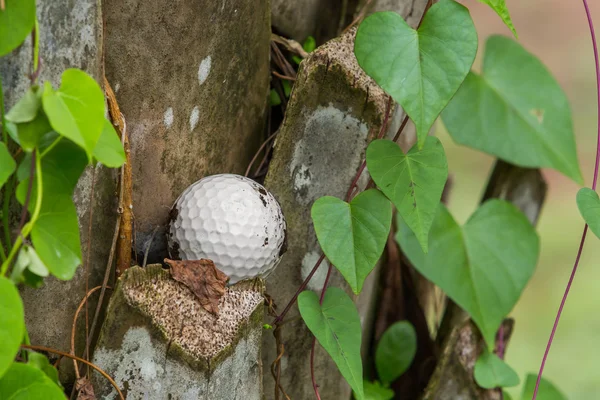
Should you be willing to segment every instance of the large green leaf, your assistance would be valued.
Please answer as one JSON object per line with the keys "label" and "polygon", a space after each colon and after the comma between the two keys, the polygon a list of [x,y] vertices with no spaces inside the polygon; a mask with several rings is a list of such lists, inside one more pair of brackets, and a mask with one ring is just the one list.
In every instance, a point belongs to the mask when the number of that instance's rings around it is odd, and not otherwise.
{"label": "large green leaf", "polygon": [[[73,191],[87,163],[86,155],[73,143],[67,140],[61,140],[42,160],[43,195],[40,215],[31,232],[31,239],[39,257],[53,275],[63,280],[71,279],[81,261],[81,248],[77,213],[72,200]],[[20,182],[15,195],[20,203],[24,205],[29,178],[26,178]],[[28,175],[28,156],[23,162],[18,175],[22,178]],[[30,200],[29,211],[33,211],[35,207],[37,189],[35,184]]]}
{"label": "large green leaf", "polygon": [[374,181],[388,198],[392,201],[407,224],[415,233],[424,251],[427,252],[428,235],[436,213],[448,174],[447,161],[442,144],[437,138],[428,136],[421,151],[415,144],[406,155],[397,144],[389,140],[374,140],[367,149],[366,157],[368,169]]}
{"label": "large green leaf", "polygon": [[337,198],[329,196],[319,198],[313,205],[311,214],[318,241],[328,259],[342,274],[356,295],[361,291],[365,279],[375,266],[383,251],[391,225],[392,211],[391,204],[383,194],[374,188],[357,195],[349,204]]}
{"label": "large green leaf", "polygon": [[[16,103],[6,116],[7,121],[12,124],[9,128],[9,132],[14,140],[27,152],[33,151],[44,135],[53,130],[42,108],[42,94],[43,90],[36,86],[30,88],[17,104]],[[14,129],[16,132],[10,132]]]}
{"label": "large green leaf", "polygon": [[125,153],[121,142],[112,124],[107,120],[105,120],[104,127],[94,150],[93,154],[96,159],[97,160],[106,166],[112,168],[120,167],[125,161]]}
{"label": "large green leaf", "polygon": [[[363,381],[364,393],[364,400],[392,400],[394,397],[394,391],[382,385],[376,381],[372,382],[365,380]],[[356,394],[354,396],[356,399]]]}
{"label": "large green leaf", "polygon": [[488,351],[484,351],[483,353],[476,362],[474,370],[474,376],[475,380],[479,386],[486,389],[490,389],[500,387],[512,387],[518,385],[520,381],[518,375],[512,368],[496,355]]}
{"label": "large green leaf", "polygon": [[341,288],[329,287],[326,292],[321,307],[317,295],[311,291],[303,291],[298,298],[298,306],[302,317],[308,327],[322,346],[333,359],[343,376],[348,382],[358,400],[364,399],[363,390],[362,363],[360,351],[362,331],[358,312],[353,302]]}
{"label": "large green leaf", "polygon": [[399,14],[392,12],[383,12],[375,13],[368,17],[360,24],[356,36],[354,51],[359,64],[366,73],[370,76],[401,105],[416,125],[420,148],[424,145],[426,137],[436,118],[457,91],[472,65],[477,51],[477,34],[468,10],[463,6],[452,0],[442,0],[432,6],[426,14],[419,29],[414,31]]}
{"label": "large green leaf", "polygon": [[576,198],[577,204],[581,215],[586,223],[595,235],[600,238],[600,199],[597,193],[593,190],[589,188],[583,188],[578,191]]}
{"label": "large green leaf", "polygon": [[[542,377],[538,391],[537,400],[567,400],[567,397],[563,394],[550,382]],[[533,374],[528,374],[526,380],[525,384],[523,388],[522,396],[522,400],[528,400],[532,399],[535,388],[537,377],[537,375]]]}
{"label": "large green leaf", "polygon": [[33,366],[43,371],[50,380],[58,386],[60,387],[62,386],[59,380],[58,372],[56,368],[51,364],[46,356],[42,354],[32,351],[28,351],[28,364]]}
{"label": "large green leaf", "polygon": [[379,378],[385,384],[390,384],[403,374],[410,366],[416,353],[417,345],[417,339],[415,330],[411,323],[407,321],[400,321],[390,326],[383,334],[376,348],[375,361]]}
{"label": "large green leaf", "polygon": [[429,236],[429,253],[424,254],[413,233],[401,219],[397,238],[403,250],[418,271],[441,288],[448,296],[469,313],[481,331],[488,345],[493,346],[495,335],[503,319],[513,308],[534,271],[539,254],[539,239],[534,229],[525,216],[513,204],[500,200],[489,200],[479,207],[463,227],[459,226],[444,206],[440,205]]}
{"label": "large green leaf", "polygon": [[505,1],[506,0],[479,0],[480,2],[488,5],[495,11],[505,24],[512,32],[516,39],[518,36],[516,30],[514,26],[507,7]]}
{"label": "large green leaf", "polygon": [[62,390],[41,370],[31,365],[15,362],[0,380],[0,398],[3,400],[65,400],[65,396]]}
{"label": "large green leaf", "polygon": [[[11,281],[0,275],[0,377],[2,377],[9,368],[13,361],[18,351],[25,331],[24,310],[20,296],[15,286]],[[1,395],[0,398],[5,399]]]}
{"label": "large green leaf", "polygon": [[543,64],[514,40],[500,36],[491,36],[486,43],[482,75],[471,72],[442,115],[443,122],[456,142],[491,154],[517,165],[525,167],[548,167],[556,169],[581,184],[583,179],[578,165],[573,128],[568,100],[561,88]]}
{"label": "large green leaf", "polygon": [[11,109],[5,116],[6,120],[16,123],[30,122],[36,117],[41,106],[41,89],[37,86],[32,86],[23,96]]}
{"label": "large green leaf", "polygon": [[12,157],[6,145],[2,142],[0,142],[0,188],[5,184],[11,175],[15,172],[16,168],[16,163]]}
{"label": "large green leaf", "polygon": [[104,127],[104,96],[102,90],[95,80],[84,72],[77,69],[68,69],[63,73],[60,89],[55,91],[50,84],[46,81],[42,99],[45,112],[53,129],[60,134],[70,139],[84,149],[90,159]]}
{"label": "large green leaf", "polygon": [[34,26],[36,15],[36,4],[35,0],[5,0],[4,5],[4,10],[0,10],[0,57],[9,53],[21,44],[32,30]]}

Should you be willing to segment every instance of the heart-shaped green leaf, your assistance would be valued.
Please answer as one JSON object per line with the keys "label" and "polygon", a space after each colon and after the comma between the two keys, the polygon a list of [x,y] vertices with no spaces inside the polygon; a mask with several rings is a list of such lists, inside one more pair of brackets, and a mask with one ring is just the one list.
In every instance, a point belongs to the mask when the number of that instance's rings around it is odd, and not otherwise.
{"label": "heart-shaped green leaf", "polygon": [[495,11],[505,24],[512,32],[516,39],[518,37],[517,33],[514,26],[507,7],[505,1],[506,0],[479,0],[480,2],[488,5]]}
{"label": "heart-shaped green leaf", "polygon": [[578,164],[571,115],[567,97],[544,65],[517,42],[503,36],[491,36],[486,43],[482,75],[471,72],[442,114],[443,121],[450,134],[456,142],[494,155],[511,163],[525,167],[547,167],[556,169],[581,184],[583,180]]}
{"label": "heart-shaped green leaf", "polygon": [[512,368],[496,355],[486,350],[478,359],[476,362],[474,370],[474,376],[475,380],[480,387],[487,389],[491,389],[499,387],[512,387],[518,385],[520,381],[518,375]]}
{"label": "heart-shaped green leaf", "polygon": [[34,26],[36,15],[36,4],[35,0],[4,0],[4,9],[0,11],[0,57],[9,53],[21,44],[32,30]]}
{"label": "heart-shaped green leaf", "polygon": [[440,205],[429,236],[429,252],[425,255],[409,227],[399,218],[400,226],[396,237],[405,253],[418,271],[438,286],[454,301],[471,315],[489,346],[494,344],[495,335],[503,319],[513,308],[534,271],[539,253],[539,239],[534,229],[525,216],[513,204],[500,200],[489,200],[479,207],[463,227],[459,226],[444,206]]}
{"label": "heart-shaped green leaf", "polygon": [[0,377],[0,398],[4,400],[64,400],[65,396],[62,390],[41,370],[32,365],[14,362],[4,376]]}
{"label": "heart-shaped green leaf", "polygon": [[36,117],[41,106],[41,89],[37,86],[32,86],[23,96],[11,109],[5,116],[6,120],[16,123],[30,122]]}
{"label": "heart-shaped green leaf", "polygon": [[472,66],[477,50],[477,34],[468,9],[452,0],[442,0],[432,6],[426,14],[418,30],[412,29],[399,14],[392,12],[381,12],[372,14],[361,23],[356,34],[354,51],[360,67],[401,105],[416,125],[420,148],[424,145],[426,137],[435,120],[458,89]]}
{"label": "heart-shaped green leaf", "polygon": [[[542,378],[539,386],[537,400],[567,400],[567,397],[562,393],[549,381],[543,378]],[[523,390],[521,400],[528,400],[532,399],[537,379],[537,375],[533,374],[528,374],[526,380]]]}
{"label": "heart-shaped green leaf", "polygon": [[[390,400],[394,398],[394,391],[388,388],[383,386],[377,381],[372,382],[365,380],[363,381],[364,393],[364,400]],[[356,399],[356,394],[354,396]]]}
{"label": "heart-shaped green leaf", "polygon": [[4,186],[4,185],[12,174],[16,171],[16,163],[10,153],[6,145],[2,142],[0,142],[0,187]]}
{"label": "heart-shaped green leaf", "polygon": [[362,365],[360,350],[362,333],[359,315],[355,305],[349,297],[342,289],[335,287],[329,287],[326,292],[321,306],[317,295],[311,291],[303,291],[298,298],[298,305],[301,315],[307,326],[321,345],[333,359],[340,371],[355,393],[357,400],[364,399],[363,390]]}
{"label": "heart-shaped green leaf", "polygon": [[[43,188],[42,205],[40,215],[31,232],[31,239],[39,257],[53,275],[60,279],[65,280],[71,279],[81,261],[81,253],[78,217],[72,198],[73,192],[79,178],[87,163],[86,156],[80,148],[68,140],[62,140],[45,155],[42,160],[42,172]],[[20,182],[16,192],[17,200],[23,205],[25,201],[29,179],[28,177]],[[22,163],[18,173],[21,178],[29,175],[30,155]],[[34,184],[30,201],[29,210],[34,211],[37,195],[37,188]]]}
{"label": "heart-shaped green leaf", "polygon": [[576,198],[577,204],[581,215],[586,223],[594,234],[600,238],[600,199],[597,193],[593,190],[589,188],[583,188],[578,191]]}
{"label": "heart-shaped green leaf", "polygon": [[96,159],[107,167],[112,168],[120,167],[125,161],[125,154],[122,143],[117,134],[112,124],[107,120],[105,120],[104,128],[94,150],[93,154]]}
{"label": "heart-shaped green leaf", "polygon": [[397,144],[389,140],[375,140],[369,145],[366,155],[368,169],[374,181],[385,195],[393,202],[405,222],[413,231],[419,240],[424,252],[427,252],[428,235],[436,213],[448,174],[447,161],[442,144],[436,137],[428,136],[421,151],[415,144],[406,155]]}
{"label": "heart-shaped green leaf", "polygon": [[385,384],[390,384],[403,374],[410,366],[416,353],[417,345],[417,339],[415,330],[411,323],[407,321],[400,321],[390,326],[383,334],[376,348],[375,361],[379,378]]}
{"label": "heart-shaped green leaf", "polygon": [[90,159],[105,125],[104,110],[104,96],[100,87],[94,79],[81,70],[75,69],[67,69],[62,76],[62,81],[59,90],[53,90],[49,82],[45,83],[42,99],[44,110],[53,129],[58,133],[70,139],[84,149]]}
{"label": "heart-shaped green leaf", "polygon": [[[0,377],[2,377],[9,368],[13,362],[14,358],[18,351],[25,331],[24,310],[20,296],[15,286],[11,281],[0,275]],[[6,398],[1,396],[0,398]]]}
{"label": "heart-shaped green leaf", "polygon": [[391,225],[392,212],[391,204],[383,194],[374,188],[357,195],[349,204],[337,198],[329,196],[319,198],[312,206],[311,214],[318,241],[328,259],[342,274],[356,294],[360,293],[365,279],[375,266],[383,251]]}
{"label": "heart-shaped green leaf", "polygon": [[42,354],[32,351],[28,351],[28,364],[40,370],[45,373],[48,378],[55,384],[60,387],[61,385],[59,380],[58,373],[57,369],[51,364],[46,356]]}

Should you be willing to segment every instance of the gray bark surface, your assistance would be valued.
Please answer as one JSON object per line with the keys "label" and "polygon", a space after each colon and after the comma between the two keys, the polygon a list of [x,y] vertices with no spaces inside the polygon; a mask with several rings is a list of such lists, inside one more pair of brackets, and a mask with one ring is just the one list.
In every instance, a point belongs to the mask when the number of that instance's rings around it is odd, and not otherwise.
{"label": "gray bark surface", "polygon": [[[123,274],[111,299],[99,340],[94,353],[93,362],[108,373],[130,400],[197,400],[262,400],[262,388],[261,337],[263,313],[263,285],[261,281],[239,283],[230,287],[220,301],[218,315],[214,316],[203,309],[194,295],[187,287],[171,278],[169,272],[162,269],[161,265],[151,265],[146,268],[132,267]],[[116,391],[103,377],[95,372],[93,379],[96,395],[103,399],[118,399]]]}
{"label": "gray bark surface", "polygon": [[242,173],[261,142],[269,88],[269,58],[270,22],[269,1],[224,0],[218,1],[106,0],[102,6],[106,25],[105,50],[106,75],[113,88],[126,121],[131,144],[136,248],[140,255],[151,242],[149,262],[161,262],[166,254],[165,226],[170,208],[180,193],[192,183],[207,175],[218,173]]}

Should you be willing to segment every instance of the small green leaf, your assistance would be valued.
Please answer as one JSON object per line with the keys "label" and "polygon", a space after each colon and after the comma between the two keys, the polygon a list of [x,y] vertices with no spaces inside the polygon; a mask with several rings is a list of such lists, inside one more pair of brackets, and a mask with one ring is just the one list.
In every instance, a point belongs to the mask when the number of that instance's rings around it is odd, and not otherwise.
{"label": "small green leaf", "polygon": [[525,167],[549,167],[557,170],[581,184],[583,180],[578,163],[572,122],[568,99],[556,81],[540,60],[525,50],[518,42],[502,36],[491,36],[486,43],[482,75],[471,72],[442,115],[443,121],[451,136],[456,142],[488,153],[514,164]]}
{"label": "small green leaf", "polygon": [[16,142],[20,144],[24,151],[29,152],[33,151],[38,145],[46,134],[52,131],[52,128],[46,116],[43,112],[40,112],[33,121],[22,123],[16,125],[18,140]]}
{"label": "small green leaf", "polygon": [[311,214],[317,237],[320,245],[328,259],[339,270],[356,294],[360,293],[365,279],[375,266],[383,251],[391,225],[392,212],[391,204],[382,193],[374,189],[370,189],[358,195],[349,204],[337,198],[329,196],[319,198],[313,205]]}
{"label": "small green leaf", "polygon": [[33,29],[36,16],[36,4],[35,0],[5,0],[4,5],[4,10],[0,10],[0,57],[9,53],[21,44]]}
{"label": "small green leaf", "polygon": [[447,161],[442,144],[436,137],[428,136],[421,151],[415,144],[406,155],[397,144],[389,140],[374,140],[367,149],[366,157],[368,170],[374,181],[385,195],[392,201],[409,227],[414,231],[425,253],[427,251],[428,235],[438,207],[448,174]]}
{"label": "small green leaf", "polygon": [[[363,381],[364,393],[364,400],[390,400],[394,398],[394,391],[388,388],[383,386],[377,381],[372,382],[365,380]],[[353,397],[357,398],[356,393]]]}
{"label": "small green leaf", "polygon": [[[87,163],[86,155],[73,143],[67,140],[62,140],[47,154],[43,157],[42,162],[43,195],[41,213],[31,232],[31,239],[38,255],[41,260],[48,268],[51,274],[62,280],[70,280],[81,262],[81,248],[77,213],[72,198],[73,192],[79,178]],[[20,182],[17,188],[16,195],[18,201],[23,205],[25,201],[29,177]],[[24,159],[18,175],[22,177],[30,175],[27,166],[30,162],[29,156]],[[30,200],[29,209],[32,213],[35,207],[37,189],[35,183]]]}
{"label": "small green leaf", "polygon": [[477,50],[477,34],[468,9],[452,0],[442,0],[432,6],[426,14],[418,30],[412,29],[399,14],[392,12],[380,12],[372,14],[361,23],[357,31],[354,50],[356,57],[361,68],[401,105],[415,124],[418,136],[419,148],[423,146],[427,135],[435,120],[459,88],[472,66]]}
{"label": "small green leaf", "polygon": [[417,339],[415,330],[411,323],[407,321],[401,321],[390,326],[383,334],[377,346],[375,357],[375,362],[379,378],[385,384],[390,384],[403,374],[410,366],[416,353],[417,345]]}
{"label": "small green leaf", "polygon": [[358,400],[364,399],[362,373],[362,363],[360,351],[362,331],[358,312],[353,302],[342,289],[335,287],[329,287],[326,292],[321,307],[317,295],[311,291],[303,291],[298,298],[298,305],[301,315],[307,326],[321,345],[332,358],[338,367],[342,375],[350,385]]}
{"label": "small green leaf", "polygon": [[518,37],[516,30],[514,26],[507,7],[505,1],[506,0],[479,0],[480,2],[488,5],[495,11],[505,24],[509,28],[513,34],[515,38],[519,38]]}
{"label": "small green leaf", "polygon": [[46,82],[42,99],[45,112],[53,129],[60,134],[70,139],[84,149],[90,159],[104,127],[104,96],[100,87],[94,79],[81,70],[75,69],[67,69],[62,76],[62,82],[58,91],[53,90],[50,83]]}
{"label": "small green leaf", "polygon": [[104,165],[110,168],[116,168],[122,166],[126,159],[122,143],[117,134],[112,124],[107,120],[105,120],[104,128],[94,150],[94,157]]}
{"label": "small green leaf", "polygon": [[485,340],[490,347],[494,344],[495,335],[503,319],[513,308],[534,271],[539,255],[539,239],[533,227],[524,215],[513,205],[505,201],[493,199],[481,205],[462,228],[458,225],[445,207],[440,205],[429,236],[429,252],[425,255],[411,229],[399,218],[399,230],[396,237],[405,253],[418,271],[442,289],[449,297],[470,314],[482,333]]}
{"label": "small green leaf", "polygon": [[581,215],[586,223],[594,234],[600,238],[600,199],[597,193],[593,190],[589,188],[583,188],[578,191],[576,198],[577,204]]}
{"label": "small green leaf", "polygon": [[476,362],[474,370],[474,376],[475,380],[480,387],[487,389],[491,389],[499,387],[512,387],[518,385],[520,381],[518,376],[513,369],[496,355],[486,350],[478,359]]}
{"label": "small green leaf", "polygon": [[0,377],[0,398],[4,400],[65,400],[65,396],[62,390],[41,370],[32,365],[14,362],[4,376]]}
{"label": "small green leaf", "polygon": [[[49,271],[48,270],[32,247],[28,245],[24,245],[19,251],[19,255],[11,272],[11,280],[16,284],[25,283],[31,286],[37,286],[39,279],[32,279],[34,275],[40,278],[40,279],[49,275]],[[29,275],[25,273],[29,271]]]}
{"label": "small green leaf", "polygon": [[[543,378],[542,377],[538,391],[537,400],[567,400],[567,398],[564,394],[549,381]],[[524,387],[523,386],[522,400],[527,400],[532,399],[537,379],[537,375],[533,374],[528,374],[526,380]]]}
{"label": "small green leaf", "polygon": [[312,36],[308,36],[303,43],[303,49],[308,53],[309,53],[315,50],[316,46],[316,41],[314,37]]}
{"label": "small green leaf", "polygon": [[16,163],[12,157],[8,149],[4,143],[0,141],[0,187],[4,186],[4,185],[15,171],[16,169]]}
{"label": "small green leaf", "polygon": [[[4,375],[11,365],[19,349],[25,331],[24,312],[23,305],[18,290],[12,282],[3,276],[0,276],[0,378]],[[5,398],[0,395],[0,398]]]}
{"label": "small green leaf", "polygon": [[51,364],[46,356],[42,354],[32,351],[28,351],[28,364],[33,366],[43,371],[50,380],[58,386],[62,387],[59,380],[58,373],[57,369]]}
{"label": "small green leaf", "polygon": [[25,94],[11,109],[5,116],[6,120],[16,123],[30,122],[36,117],[41,106],[41,92],[38,86],[32,86]]}
{"label": "small green leaf", "polygon": [[269,102],[271,106],[276,106],[281,104],[281,100],[279,95],[275,89],[271,89],[270,91]]}

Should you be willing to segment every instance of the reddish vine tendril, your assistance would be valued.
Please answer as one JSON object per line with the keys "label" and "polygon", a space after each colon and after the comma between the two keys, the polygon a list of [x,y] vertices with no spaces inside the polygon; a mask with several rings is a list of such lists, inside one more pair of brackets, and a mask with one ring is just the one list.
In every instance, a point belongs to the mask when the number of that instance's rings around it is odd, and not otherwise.
{"label": "reddish vine tendril", "polygon": [[[558,326],[559,321],[578,267],[589,225],[585,224],[577,254],[567,285],[559,307],[551,333],[546,347],[537,378],[532,400],[536,399],[544,369],[551,346]],[[585,10],[587,18],[594,51],[597,89],[598,124],[597,145],[594,174],[592,185],[592,189],[596,190],[599,169],[600,157],[600,64],[596,39],[591,13],[588,5],[587,0],[582,0]]]}

